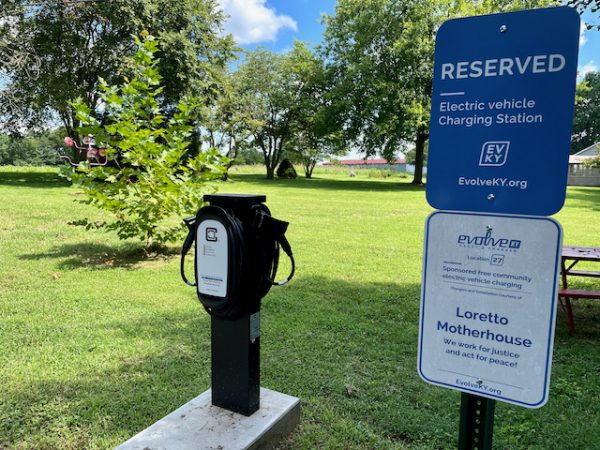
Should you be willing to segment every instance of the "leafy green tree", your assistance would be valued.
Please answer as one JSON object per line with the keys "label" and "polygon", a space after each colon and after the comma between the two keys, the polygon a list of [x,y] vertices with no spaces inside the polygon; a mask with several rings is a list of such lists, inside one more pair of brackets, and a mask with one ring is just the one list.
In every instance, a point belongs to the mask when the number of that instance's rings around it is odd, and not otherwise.
{"label": "leafy green tree", "polygon": [[264,160],[263,159],[262,153],[252,146],[243,143],[239,146],[239,150],[235,160],[234,159],[234,164],[243,165],[252,165],[263,164]]}
{"label": "leafy green tree", "polygon": [[0,134],[0,165],[34,166],[49,165],[57,165],[60,161],[58,155],[63,146],[64,130],[58,129],[51,131],[47,130],[39,133],[29,134],[22,136],[12,136]]}
{"label": "leafy green tree", "polygon": [[251,141],[262,152],[268,179],[272,179],[286,149],[295,144],[291,141],[299,130],[303,107],[306,106],[306,79],[307,65],[312,63],[307,59],[306,48],[301,44],[297,43],[292,51],[282,55],[273,53],[263,48],[259,48],[247,54],[246,59],[234,75],[236,80],[240,108],[244,117],[244,125],[250,131]]}
{"label": "leafy green tree", "polygon": [[[566,4],[573,7],[577,9],[579,13],[583,15],[587,10],[594,14],[598,14],[600,10],[600,0],[567,0]],[[600,30],[600,25],[587,24],[588,29],[596,28],[596,29]]]}
{"label": "leafy green tree", "polygon": [[222,89],[215,102],[202,108],[201,119],[202,126],[200,130],[202,145],[218,149],[220,153],[229,159],[227,170],[232,165],[242,149],[246,146],[251,135],[247,125],[247,118],[244,109],[238,107],[238,88],[235,84],[236,80],[233,76],[229,75],[223,78]]}
{"label": "leafy green tree", "polygon": [[286,141],[290,138],[292,131],[292,123],[295,110],[292,104],[295,90],[285,64],[285,56],[273,53],[262,47],[248,53],[244,61],[234,75],[239,89],[239,104],[245,118],[245,126],[249,130],[253,144],[261,150],[267,173],[267,178],[272,179],[283,154]]}
{"label": "leafy green tree", "polygon": [[587,167],[596,168],[600,169],[600,147],[598,147],[597,150],[598,156],[588,159],[583,162],[583,165]]}
{"label": "leafy green tree", "polygon": [[11,154],[11,150],[10,139],[8,135],[4,134],[0,134],[0,165],[9,165],[13,164],[13,157]]}
{"label": "leafy green tree", "polygon": [[339,125],[334,121],[335,117],[331,110],[331,105],[329,98],[331,87],[331,80],[325,68],[324,62],[313,53],[304,43],[297,41],[288,55],[288,63],[290,67],[290,73],[298,90],[296,97],[296,110],[292,135],[285,148],[293,159],[302,164],[306,178],[311,178],[314,168],[318,162],[328,157],[345,153],[346,149],[339,131]]}
{"label": "leafy green tree", "polygon": [[[423,23],[416,24],[421,30],[423,38],[414,35],[402,37],[412,30],[411,20],[424,21],[424,17],[418,17],[415,10],[408,19],[409,2],[378,0],[339,0],[334,15],[325,18],[326,25],[324,51],[335,83],[334,98],[338,106],[337,111],[341,117],[345,139],[366,156],[370,156],[378,152],[391,160],[403,141],[412,138],[414,133],[410,107],[413,101],[409,96],[404,74],[406,66],[411,66],[413,70],[412,76],[424,79],[424,84],[415,88],[425,90],[430,89],[426,75],[431,69],[429,61],[422,57],[424,64],[416,64],[416,56],[409,55],[406,42],[410,36],[415,39],[412,50],[418,50],[426,44],[427,33]],[[427,127],[425,122],[420,128],[425,132]]]}
{"label": "leafy green tree", "polygon": [[182,217],[195,213],[203,203],[203,194],[216,191],[216,181],[222,177],[226,161],[215,148],[199,152],[191,158],[188,153],[193,128],[190,124],[200,105],[185,98],[179,102],[171,118],[167,117],[161,109],[159,99],[163,92],[156,57],[159,43],[151,35],[142,41],[135,37],[138,50],[128,64],[133,72],[117,87],[101,82],[99,98],[106,108],[103,124],[96,118],[88,105],[81,99],[73,104],[78,119],[86,126],[81,130],[82,134],[93,134],[99,146],[106,148],[105,152],[112,161],[111,165],[90,167],[89,163],[80,163],[77,168],[64,167],[64,173],[83,189],[86,198],[84,202],[113,213],[115,221],[96,223],[85,219],[75,222],[88,228],[103,228],[116,231],[120,239],[137,237],[145,242],[145,249],[148,253],[155,243],[169,242],[180,237],[184,230],[180,221],[174,222],[172,216]]}
{"label": "leafy green tree", "polygon": [[310,176],[315,163],[324,155],[337,151],[336,128],[332,126],[327,96],[328,84],[327,77],[322,63],[302,42],[296,42],[292,50],[284,54],[275,54],[261,47],[249,53],[234,75],[241,127],[247,129],[250,135],[249,142],[259,148],[262,153],[268,179],[272,179],[276,169],[286,151],[295,159],[306,163],[305,172]]}
{"label": "leafy green tree", "polygon": [[600,72],[593,72],[587,74],[577,87],[577,94],[573,124],[573,131],[571,153],[576,153],[600,141]]}
{"label": "leafy green tree", "polygon": [[68,101],[79,96],[92,111],[100,99],[98,84],[99,77],[110,83],[117,81],[127,59],[135,50],[130,36],[146,29],[161,39],[162,43],[158,68],[164,80],[161,101],[173,107],[184,95],[195,92],[208,102],[220,89],[220,79],[234,48],[232,37],[221,37],[223,17],[215,0],[172,0],[84,1],[50,0],[41,2],[25,0],[0,0],[0,76],[8,80],[7,86],[0,91],[0,113],[4,127],[16,130],[26,127],[34,129],[58,117],[71,137],[79,123]]}
{"label": "leafy green tree", "polygon": [[332,156],[341,155],[347,152],[342,139],[338,133],[322,135],[315,135],[311,127],[318,126],[311,123],[305,128],[301,128],[294,137],[290,140],[289,149],[290,155],[292,159],[302,165],[304,172],[306,178],[312,178],[312,174],[317,163]]}
{"label": "leafy green tree", "polygon": [[434,44],[437,30],[445,20],[455,17],[545,6],[558,3],[552,0],[421,0],[338,0],[334,15],[325,17],[326,26],[324,52],[335,81],[334,96],[346,139],[368,156],[379,152],[390,161],[406,140],[415,144],[415,171],[413,183],[421,185],[424,156],[428,135],[432,87]]}

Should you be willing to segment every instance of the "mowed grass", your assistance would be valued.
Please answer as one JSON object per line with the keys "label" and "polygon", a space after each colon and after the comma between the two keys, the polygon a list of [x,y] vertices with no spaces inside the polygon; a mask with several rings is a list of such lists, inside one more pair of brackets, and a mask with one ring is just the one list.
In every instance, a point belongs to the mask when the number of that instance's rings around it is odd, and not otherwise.
{"label": "mowed grass", "polygon": [[[101,219],[103,213],[76,202],[78,191],[56,176],[55,169],[0,169],[0,449],[106,449],[114,447],[207,389],[210,384],[210,319],[196,300],[195,291],[179,281],[177,245],[152,260],[144,258],[138,242],[121,242],[110,234],[68,226],[68,221],[86,216]],[[424,199],[424,188],[410,186],[410,178],[349,178],[342,173],[316,174],[316,180],[264,180],[260,174],[239,173],[221,187],[221,192],[266,194],[273,215],[291,222],[288,235],[297,259],[297,277],[286,287],[272,289],[262,306],[262,386],[302,398],[302,425],[281,446],[287,449],[456,449],[460,393],[424,384],[416,374],[416,359],[424,218],[432,211]],[[600,446],[600,303],[578,301],[575,305],[576,335],[568,336],[562,311],[558,315],[550,402],[537,411],[501,403],[497,405],[494,439],[495,448],[592,449]],[[600,188],[569,188],[567,206],[557,215],[565,230],[565,244],[600,246]],[[595,282],[577,279],[579,287]]]}

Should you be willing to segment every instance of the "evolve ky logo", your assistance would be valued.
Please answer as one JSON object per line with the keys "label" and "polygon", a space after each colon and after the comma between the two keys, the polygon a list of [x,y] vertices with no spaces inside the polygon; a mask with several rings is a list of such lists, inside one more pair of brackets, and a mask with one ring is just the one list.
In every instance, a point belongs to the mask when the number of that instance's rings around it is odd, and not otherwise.
{"label": "evolve ky logo", "polygon": [[458,244],[464,247],[489,247],[505,251],[510,251],[514,252],[520,248],[522,241],[513,239],[501,238],[493,238],[492,233],[493,227],[486,227],[486,231],[485,235],[473,236],[464,234],[458,236]]}
{"label": "evolve ky logo", "polygon": [[496,166],[494,167],[502,166],[506,163],[510,142],[511,141],[488,141],[483,144],[480,159],[479,166]]}

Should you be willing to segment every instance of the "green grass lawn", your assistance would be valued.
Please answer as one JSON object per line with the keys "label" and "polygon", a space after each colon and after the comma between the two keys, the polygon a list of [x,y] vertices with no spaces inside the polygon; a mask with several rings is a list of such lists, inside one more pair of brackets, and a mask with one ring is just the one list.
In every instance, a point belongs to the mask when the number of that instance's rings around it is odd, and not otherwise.
{"label": "green grass lawn", "polygon": [[[79,194],[51,169],[0,169],[0,449],[106,449],[114,447],[207,389],[210,384],[210,319],[200,306],[194,291],[179,280],[177,245],[158,258],[144,259],[138,242],[119,242],[114,235],[68,226],[67,221],[83,217],[102,218],[100,212],[75,202]],[[282,446],[291,449],[335,448],[344,449],[432,449],[456,447],[460,393],[424,384],[415,371],[424,219],[432,209],[426,204],[423,188],[410,186],[410,178],[349,178],[344,173],[316,174],[316,180],[264,180],[261,176],[239,172],[221,188],[221,192],[265,193],[274,216],[291,222],[288,235],[297,259],[297,277],[286,287],[273,289],[262,305],[262,386],[302,398],[302,426]],[[496,448],[591,449],[600,447],[600,303],[575,302],[576,335],[568,335],[562,310],[558,315],[550,402],[538,411],[497,403],[494,441]],[[566,207],[556,216],[565,229],[565,244],[600,246],[600,188],[569,188]]]}

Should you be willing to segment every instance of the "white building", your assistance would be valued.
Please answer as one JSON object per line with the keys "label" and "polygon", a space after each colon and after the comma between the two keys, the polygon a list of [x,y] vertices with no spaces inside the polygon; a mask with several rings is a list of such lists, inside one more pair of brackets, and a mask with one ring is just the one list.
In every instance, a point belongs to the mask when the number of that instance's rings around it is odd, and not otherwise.
{"label": "white building", "polygon": [[582,164],[587,160],[600,156],[600,141],[583,150],[569,157],[569,169],[568,184],[575,186],[600,186],[600,169],[590,167],[586,167]]}

